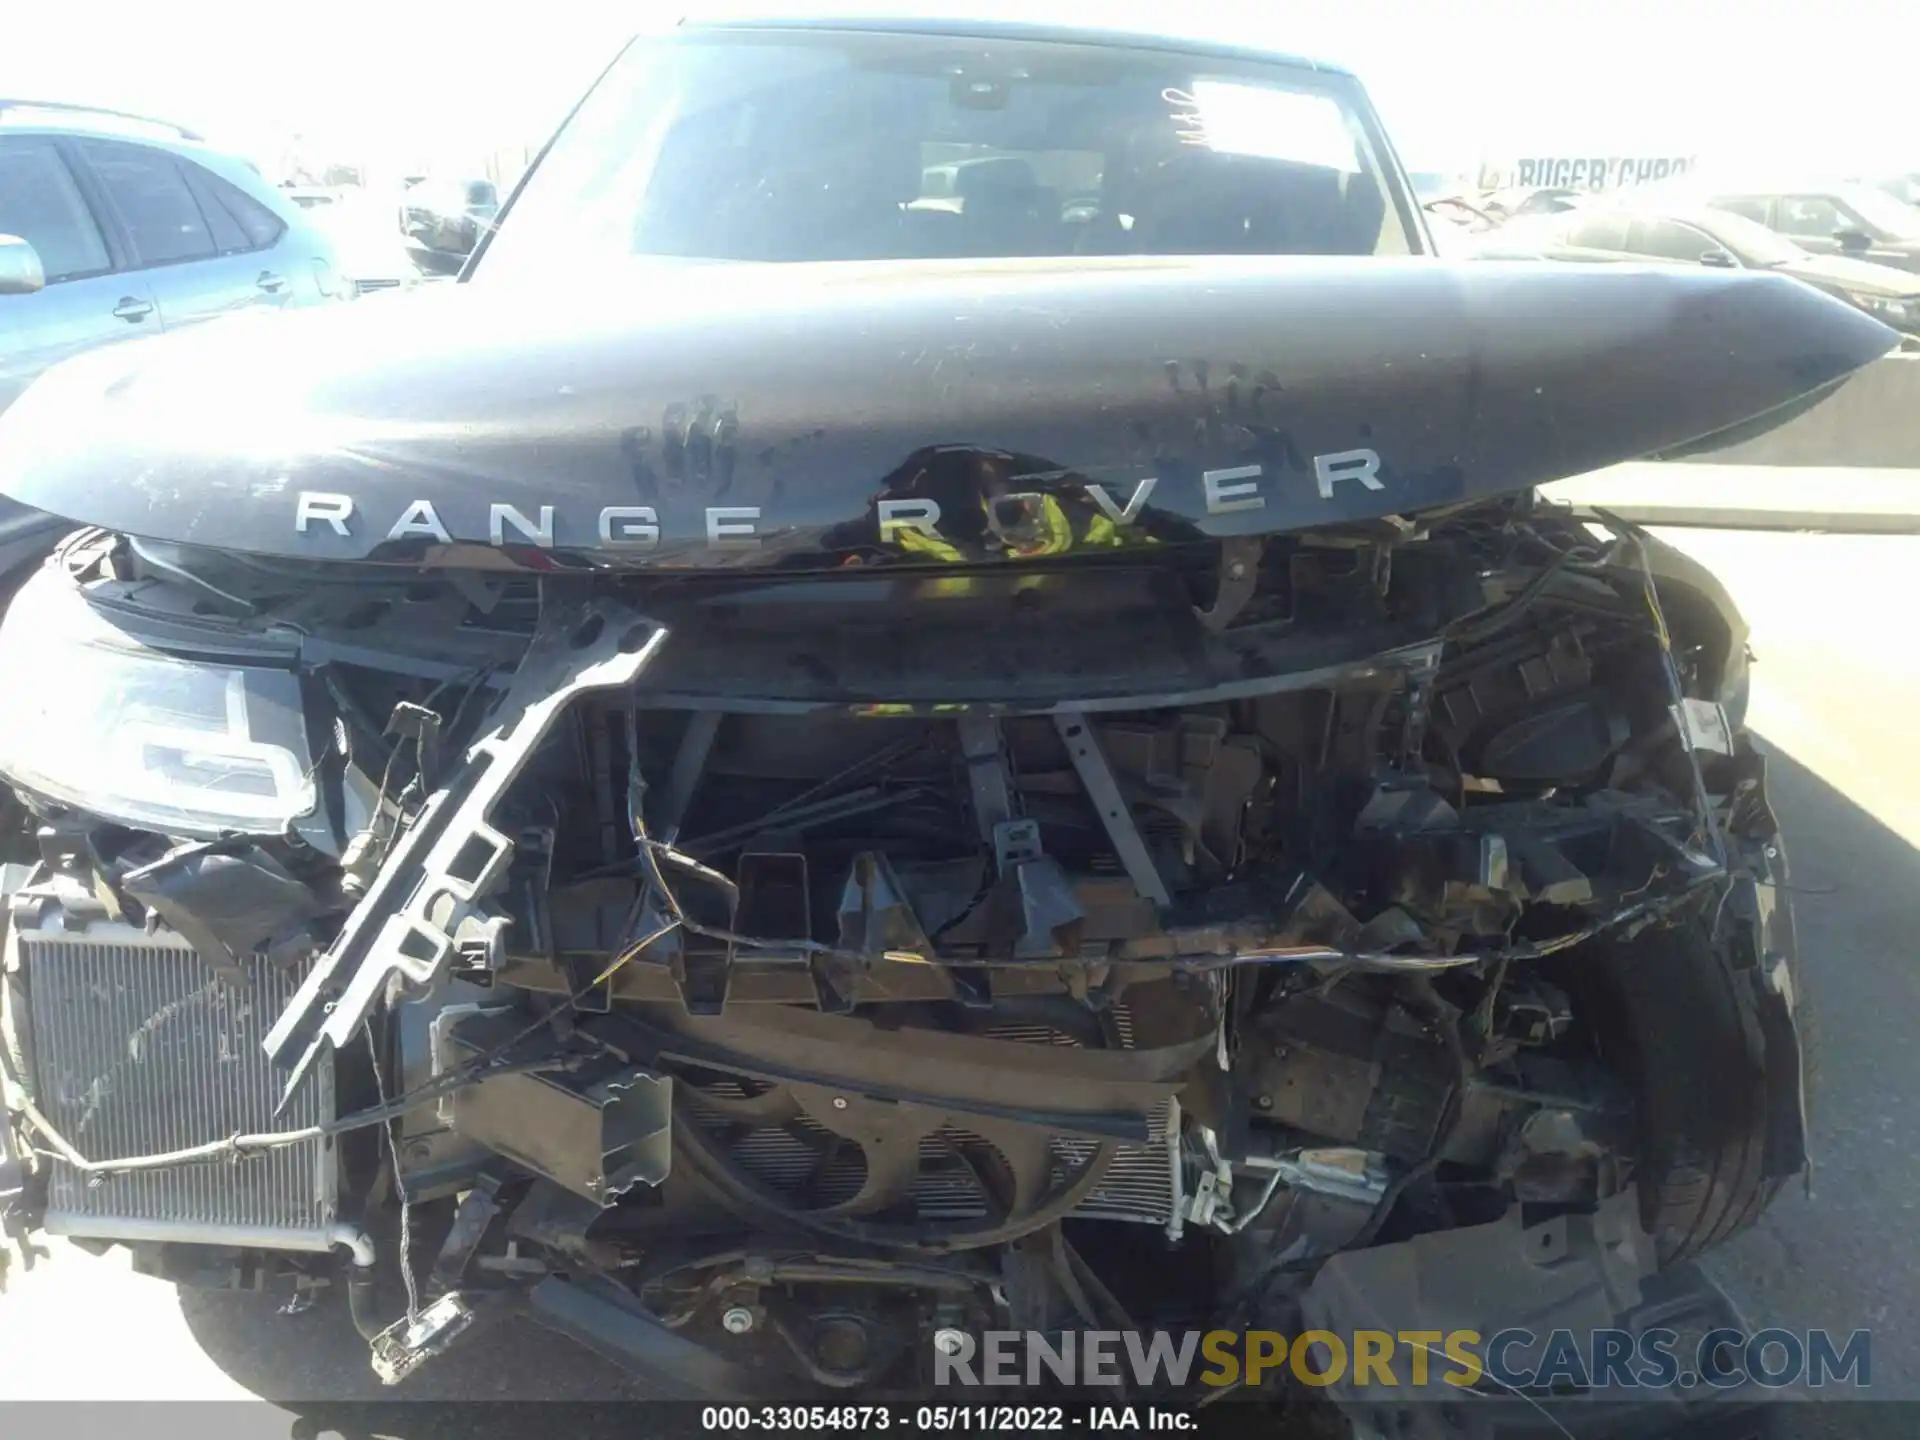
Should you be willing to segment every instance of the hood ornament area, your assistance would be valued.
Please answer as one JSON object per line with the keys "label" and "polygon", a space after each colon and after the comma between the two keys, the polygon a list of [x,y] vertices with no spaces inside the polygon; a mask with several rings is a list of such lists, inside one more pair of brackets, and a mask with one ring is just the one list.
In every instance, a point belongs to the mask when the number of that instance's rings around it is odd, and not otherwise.
{"label": "hood ornament area", "polygon": [[1491,497],[1702,440],[1830,386],[1898,344],[1893,330],[1794,280],[1750,273],[1322,257],[1193,258],[1147,266],[1087,260],[1068,273],[884,262],[785,267],[779,307],[724,267],[679,277],[673,306],[635,277],[538,294],[472,285],[386,304],[286,313],[270,324],[196,327],[78,357],[49,371],[0,417],[0,495],[47,514],[143,539],[308,561],[699,569],[1009,561],[1092,548],[1214,541],[1384,519]]}
{"label": "hood ornament area", "polygon": [[[486,503],[486,543],[494,547],[555,548],[557,533],[590,531],[602,549],[658,549],[663,538],[658,506],[613,505],[563,512],[558,504],[540,503],[527,508],[503,500]],[[298,537],[327,533],[349,540],[369,530],[388,542],[427,540],[447,546],[456,541],[433,499],[421,496],[402,502],[388,524],[345,492],[299,491],[294,498],[292,528]],[[1074,491],[1115,528],[1137,525],[1162,480],[1152,474],[1134,481],[1119,497],[1106,483],[1068,480],[1049,491],[999,490],[977,498],[990,526],[1001,527],[1008,512],[1018,515],[1047,505],[1056,490]],[[1198,482],[1202,512],[1209,517],[1256,512],[1268,505],[1262,484],[1270,479],[1263,464],[1248,464],[1201,471]],[[935,541],[942,539],[943,505],[934,498],[881,498],[873,505],[878,543],[897,546],[912,536]],[[781,529],[777,517],[767,517],[760,506],[704,506],[698,530],[709,550],[756,549],[766,528]],[[1380,454],[1368,448],[1311,456],[1315,490],[1322,502],[1335,499],[1335,487],[1345,481],[1370,492],[1385,492]]]}

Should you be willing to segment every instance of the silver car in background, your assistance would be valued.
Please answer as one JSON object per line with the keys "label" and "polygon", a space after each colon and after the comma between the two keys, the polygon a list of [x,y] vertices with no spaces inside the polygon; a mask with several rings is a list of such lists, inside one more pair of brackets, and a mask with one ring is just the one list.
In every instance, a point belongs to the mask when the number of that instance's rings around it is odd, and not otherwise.
{"label": "silver car in background", "polygon": [[243,160],[210,147],[195,133],[162,122],[87,107],[0,99],[0,237],[13,237],[0,268],[0,409],[4,409],[42,370],[83,350],[241,311],[314,304],[351,295],[331,240],[303,211]]}

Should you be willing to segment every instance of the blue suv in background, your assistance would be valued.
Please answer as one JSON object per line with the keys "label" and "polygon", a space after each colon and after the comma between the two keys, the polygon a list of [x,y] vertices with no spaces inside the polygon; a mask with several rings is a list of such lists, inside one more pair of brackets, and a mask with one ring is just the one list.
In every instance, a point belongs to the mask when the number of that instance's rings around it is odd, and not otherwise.
{"label": "blue suv in background", "polygon": [[42,370],[82,350],[240,311],[317,303],[351,296],[330,238],[249,164],[204,145],[199,135],[161,122],[88,107],[0,99],[0,237],[17,237],[33,250],[7,243],[0,269],[0,409],[4,409]]}

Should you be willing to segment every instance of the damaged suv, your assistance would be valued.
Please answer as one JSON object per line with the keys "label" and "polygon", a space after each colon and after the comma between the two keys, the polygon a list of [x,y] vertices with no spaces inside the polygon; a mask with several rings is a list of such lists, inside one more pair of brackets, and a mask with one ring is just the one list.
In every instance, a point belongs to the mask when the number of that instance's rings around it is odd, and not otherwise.
{"label": "damaged suv", "polygon": [[0,493],[80,526],[15,592],[0,630],[0,772],[13,790],[0,1076],[15,1185],[9,1227],[124,1244],[155,1275],[342,1295],[383,1379],[398,1382],[487,1315],[517,1309],[686,1395],[912,1391],[983,1330],[1478,1327],[1686,1300],[1687,1260],[1749,1225],[1807,1159],[1783,854],[1745,711],[1745,627],[1712,576],[1643,532],[1543,503],[1534,485],[1776,415],[1892,348],[1892,331],[1806,287],[1768,275],[1437,261],[1396,160],[1352,77],[1273,56],[1106,34],[869,22],[688,25],[626,51],[545,151],[458,283],[380,305],[223,324],[68,362],[0,421]]}

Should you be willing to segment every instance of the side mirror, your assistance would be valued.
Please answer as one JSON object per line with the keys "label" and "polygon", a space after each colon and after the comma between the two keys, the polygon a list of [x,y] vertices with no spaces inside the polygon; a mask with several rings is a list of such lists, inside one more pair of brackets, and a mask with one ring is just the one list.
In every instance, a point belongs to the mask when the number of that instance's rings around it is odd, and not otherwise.
{"label": "side mirror", "polygon": [[1720,268],[1729,269],[1738,268],[1738,262],[1732,254],[1723,249],[1715,248],[1704,252],[1700,258],[1700,264],[1709,268]]}
{"label": "side mirror", "polygon": [[1855,228],[1844,228],[1835,232],[1834,238],[1844,253],[1865,253],[1872,248],[1872,237],[1865,232]]}
{"label": "side mirror", "polygon": [[45,275],[41,261],[31,244],[18,237],[0,234],[0,296],[33,294],[45,287]]}

